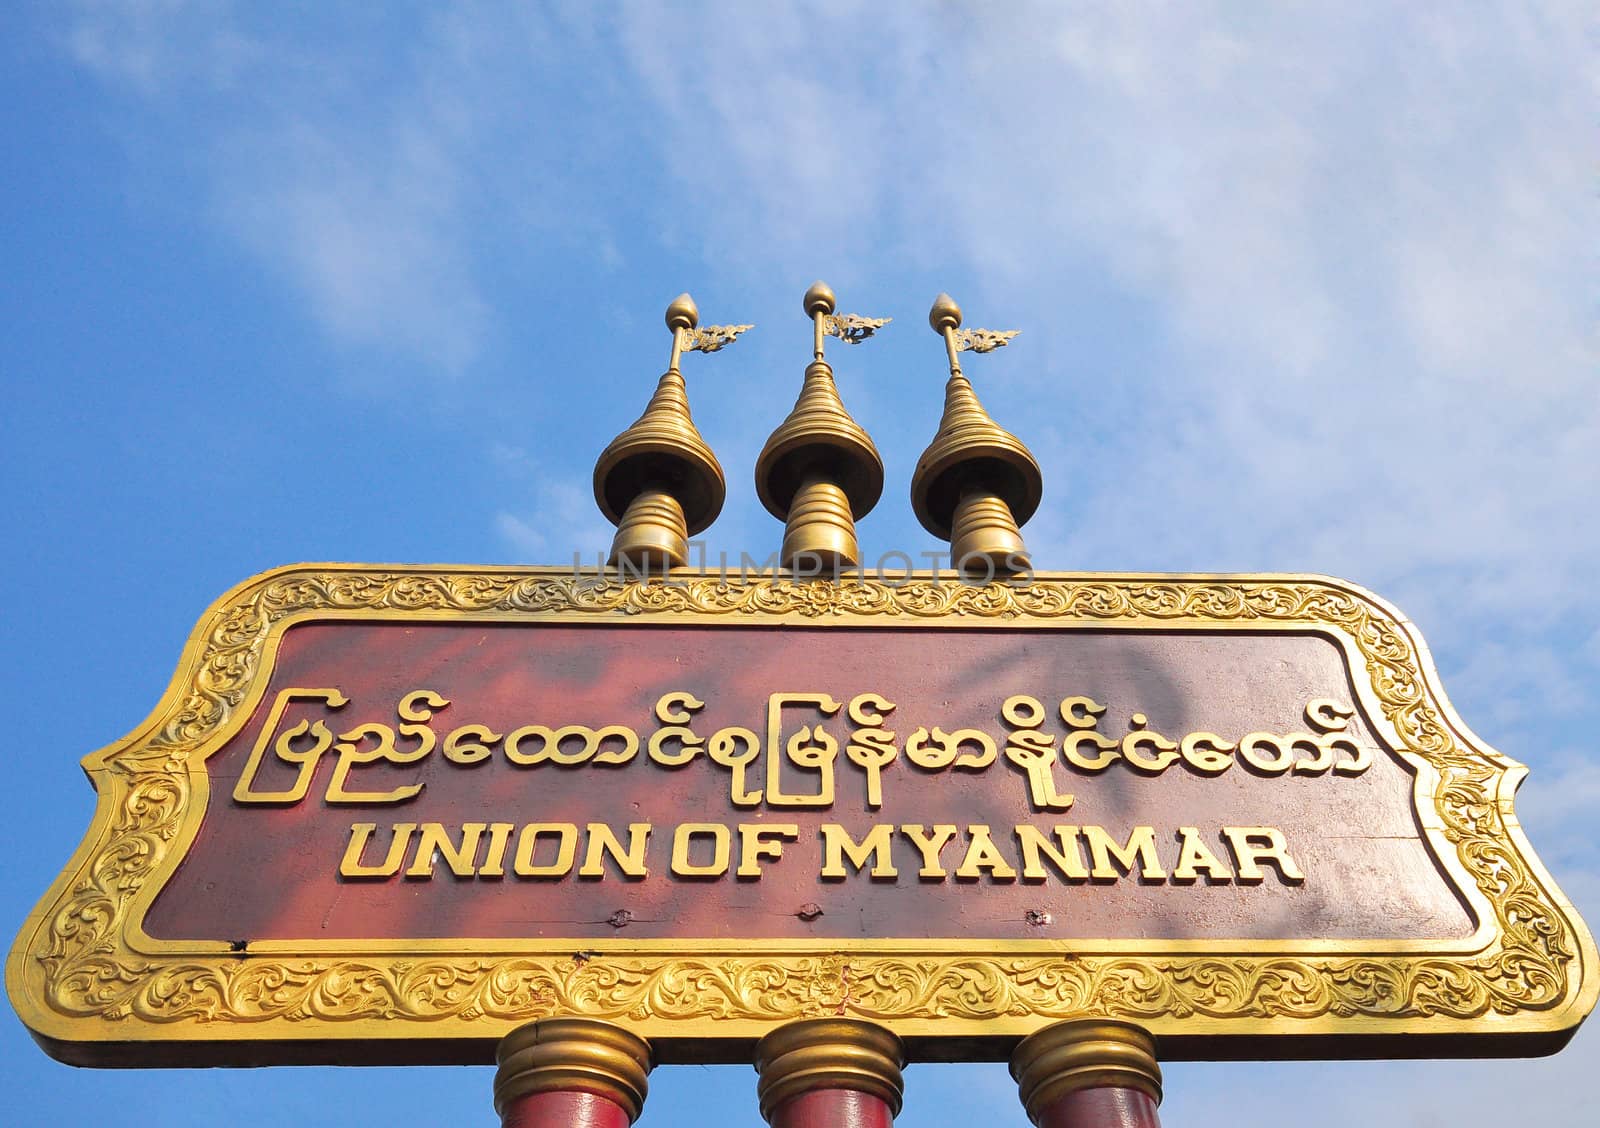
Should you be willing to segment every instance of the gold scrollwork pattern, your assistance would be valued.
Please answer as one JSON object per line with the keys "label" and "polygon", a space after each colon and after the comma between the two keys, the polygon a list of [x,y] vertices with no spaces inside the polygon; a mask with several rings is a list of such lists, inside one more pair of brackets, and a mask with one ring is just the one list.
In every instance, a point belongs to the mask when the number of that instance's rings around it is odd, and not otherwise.
{"label": "gold scrollwork pattern", "polygon": [[825,314],[823,320],[823,333],[839,339],[848,344],[861,343],[890,322],[892,318],[872,318],[851,314],[843,315]]}
{"label": "gold scrollwork pattern", "polygon": [[[291,569],[268,575],[216,610],[180,693],[150,736],[104,753],[102,781],[112,813],[100,838],[33,934],[29,954],[43,966],[44,1000],[59,1014],[160,1024],[340,1022],[388,1018],[504,1025],[554,1013],[630,1020],[775,1020],[840,1013],[885,1020],[1035,1018],[1094,1015],[1140,1020],[1205,1016],[1212,1019],[1473,1018],[1554,1007],[1573,995],[1580,940],[1573,926],[1512,842],[1499,794],[1510,760],[1460,744],[1424,681],[1419,656],[1392,616],[1365,598],[1322,580],[1035,578],[1031,584],[970,586],[955,582],[704,577],[653,583],[545,572],[392,571]],[[716,617],[1035,619],[1083,623],[1285,624],[1339,630],[1354,643],[1384,714],[1408,751],[1435,768],[1434,811],[1459,862],[1493,909],[1498,938],[1476,956],[1231,954],[952,956],[889,953],[730,955],[283,956],[273,953],[206,956],[143,956],[125,943],[135,896],[164,871],[192,800],[188,758],[228,726],[256,678],[274,626],[291,617],[347,612],[482,614],[502,618],[537,612],[622,616],[679,613]]]}
{"label": "gold scrollwork pattern", "polygon": [[987,353],[1005,346],[1018,335],[1020,331],[999,331],[977,328],[959,329],[954,331],[955,347],[957,352],[968,351]]}
{"label": "gold scrollwork pattern", "polygon": [[754,327],[751,323],[738,325],[716,325],[700,327],[684,331],[684,352],[697,351],[708,353],[719,351],[736,340],[740,335]]}

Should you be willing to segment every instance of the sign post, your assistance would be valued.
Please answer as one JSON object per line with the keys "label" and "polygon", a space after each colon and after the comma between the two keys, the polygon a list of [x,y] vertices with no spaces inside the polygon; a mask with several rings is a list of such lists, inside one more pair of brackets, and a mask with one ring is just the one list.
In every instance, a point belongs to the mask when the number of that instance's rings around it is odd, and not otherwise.
{"label": "sign post", "polygon": [[494,1105],[502,1120],[502,1128],[565,1128],[574,1124],[600,1128],[628,1128],[640,1115],[648,1089],[647,1079],[652,1066],[649,1045],[620,1026],[591,1019],[553,1018],[533,1021],[513,1030],[502,1039],[496,1051],[497,1071],[494,1086]]}
{"label": "sign post", "polygon": [[1101,1020],[1062,1021],[1025,1038],[1011,1057],[1011,1071],[1030,1120],[1040,1128],[1156,1128],[1163,1086],[1153,1037],[1141,1027],[1129,1023]]}
{"label": "sign post", "polygon": [[882,1026],[852,1018],[820,1018],[789,1021],[764,1037],[755,1049],[755,1065],[759,1076],[758,1099],[761,1116],[774,1128],[822,1128],[836,1124],[865,1128],[889,1128],[902,1104],[905,1051],[900,1039]]}
{"label": "sign post", "polygon": [[[7,965],[8,992],[23,1021],[52,1056],[89,1066],[498,1061],[495,1101],[505,1126],[632,1123],[655,1063],[755,1061],[761,1114],[774,1126],[887,1125],[899,1109],[905,1061],[1009,1060],[1029,1117],[1042,1128],[1156,1124],[1161,1059],[1523,1055],[1555,1052],[1593,1008],[1599,983],[1593,939],[1529,847],[1511,801],[1525,768],[1479,741],[1451,711],[1415,628],[1369,592],[1328,577],[1030,572],[1018,527],[1038,501],[1025,467],[962,386],[917,483],[928,520],[973,546],[962,571],[890,573],[851,567],[864,446],[835,461],[808,415],[764,464],[819,499],[837,487],[845,502],[788,524],[796,555],[830,544],[819,575],[682,566],[678,545],[721,507],[721,472],[689,422],[677,360],[698,318],[679,307],[672,364],[650,411],[603,455],[595,483],[620,525],[611,560],[587,569],[293,565],[253,578],[217,600],[189,639],[170,688],[144,724],[83,762],[99,801],[83,843],[23,926]],[[804,403],[839,403],[830,373],[810,372]],[[959,316],[936,306],[936,327],[952,343]]]}

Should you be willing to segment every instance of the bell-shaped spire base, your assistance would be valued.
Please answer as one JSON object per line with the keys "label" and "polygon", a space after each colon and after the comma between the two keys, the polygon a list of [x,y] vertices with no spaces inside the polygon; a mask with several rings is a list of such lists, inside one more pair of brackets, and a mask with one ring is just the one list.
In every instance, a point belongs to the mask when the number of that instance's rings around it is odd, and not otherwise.
{"label": "bell-shaped spire base", "polygon": [[674,369],[663,375],[642,416],[613,440],[598,458],[594,473],[594,494],[601,512],[619,527],[612,553],[612,563],[626,562],[638,568],[682,565],[687,560],[686,538],[706,529],[720,512],[726,494],[724,471],[692,422],[683,377]]}
{"label": "bell-shaped spire base", "polygon": [[951,540],[951,559],[954,567],[965,576],[990,578],[1030,571],[1031,562],[1018,525],[1008,504],[996,494],[982,489],[969,489],[962,493],[953,517]]}
{"label": "bell-shaped spire base", "polygon": [[757,494],[769,512],[787,523],[779,563],[800,573],[815,574],[853,565],[860,559],[853,523],[871,510],[881,496],[884,464],[870,437],[848,413],[838,395],[831,368],[824,360],[809,363],[795,407],[769,438],[756,462]]}
{"label": "bell-shaped spire base", "polygon": [[788,513],[780,555],[781,565],[800,575],[831,574],[859,563],[859,549],[849,501],[843,489],[834,483],[814,475],[807,478],[796,494]]}
{"label": "bell-shaped spire base", "polygon": [[[1042,496],[1042,472],[1025,444],[995,423],[983,408],[966,376],[957,370],[947,382],[943,416],[934,438],[919,460],[912,481],[912,506],[922,526],[937,537],[952,541],[952,561],[965,572],[961,560],[968,556],[980,571],[987,567],[977,561],[989,560],[997,571],[1023,571],[1027,559],[1019,529],[1034,513]],[[1005,561],[1014,555],[1024,567],[1005,567]]]}
{"label": "bell-shaped spire base", "polygon": [[659,573],[688,562],[688,530],[683,508],[672,494],[662,489],[646,488],[629,504],[618,527],[608,564],[645,574]]}
{"label": "bell-shaped spire base", "polygon": [[815,474],[838,485],[846,495],[853,518],[859,519],[873,508],[881,495],[883,476],[882,460],[870,437],[850,415],[838,395],[831,367],[824,361],[814,360],[807,367],[802,388],[792,411],[772,433],[758,457],[755,476],[758,496],[771,514],[785,520],[805,479]]}

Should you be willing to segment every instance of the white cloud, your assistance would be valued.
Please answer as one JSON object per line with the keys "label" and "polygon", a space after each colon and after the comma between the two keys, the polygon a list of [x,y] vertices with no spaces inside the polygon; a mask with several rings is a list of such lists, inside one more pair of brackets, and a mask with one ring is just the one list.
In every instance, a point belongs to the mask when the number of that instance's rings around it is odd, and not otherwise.
{"label": "white cloud", "polygon": [[[1592,95],[1581,7],[1481,11],[1473,20],[1421,8],[1235,11],[1193,6],[1155,18],[1125,6],[894,13],[786,8],[708,38],[695,21],[631,9],[623,42],[657,103],[663,143],[688,192],[710,200],[701,234],[722,255],[759,254],[767,270],[810,255],[861,273],[926,254],[1019,326],[1046,358],[1025,387],[1026,438],[1051,457],[1052,489],[1034,533],[1039,561],[1068,566],[1335,571],[1380,588],[1450,646],[1489,626],[1517,635],[1502,642],[1503,672],[1539,658],[1532,636],[1560,617],[1597,618],[1589,578],[1600,537],[1583,515],[1600,495],[1600,400],[1593,388],[1590,126]],[[1084,371],[1107,346],[1063,333],[1088,271],[1149,309],[1153,359],[1131,372]]]}
{"label": "white cloud", "polygon": [[527,520],[513,513],[502,511],[495,514],[495,526],[500,535],[514,551],[531,559],[541,559],[549,548],[548,539]]}
{"label": "white cloud", "polygon": [[610,544],[610,528],[597,510],[588,481],[550,471],[524,447],[498,441],[490,444],[489,457],[509,488],[502,492],[525,498],[525,508],[499,510],[494,517],[495,529],[518,563],[571,563],[575,551],[582,551],[582,564],[591,565],[593,554]]}
{"label": "white cloud", "polygon": [[207,202],[176,205],[206,213],[217,228],[245,247],[304,300],[308,313],[337,341],[418,359],[438,373],[456,374],[479,353],[490,313],[471,268],[471,238],[463,212],[461,174],[473,116],[462,113],[458,94],[429,81],[429,69],[455,63],[444,26],[424,29],[434,46],[404,84],[374,82],[374,67],[350,58],[347,43],[298,43],[275,35],[272,27],[247,31],[247,16],[228,7],[193,6],[169,0],[130,4],[80,3],[65,37],[72,58],[111,85],[126,85],[145,100],[150,118],[164,121],[156,137],[131,137],[128,144],[191,181],[183,189]]}
{"label": "white cloud", "polygon": [[381,125],[377,138],[327,122],[295,122],[267,135],[231,139],[223,144],[228,154],[217,175],[216,220],[303,293],[314,316],[338,339],[417,356],[444,372],[459,372],[478,352],[488,319],[488,307],[471,272],[461,225],[457,158],[429,120]]}
{"label": "white cloud", "polygon": [[[596,245],[612,265],[625,258],[607,227],[580,206],[590,194],[575,181],[610,141],[580,113],[540,113],[565,81],[559,64],[581,49],[587,31],[506,13],[488,20],[457,9],[427,12],[415,24],[331,9],[315,35],[316,18],[264,19],[255,11],[150,0],[128,5],[80,3],[65,17],[64,47],[71,58],[114,90],[132,93],[139,112],[122,118],[126,145],[141,166],[171,180],[172,207],[185,217],[198,212],[281,281],[334,342],[419,363],[425,376],[455,378],[481,357],[497,322],[481,273],[486,250],[538,237],[550,244]],[[604,78],[590,75],[586,90],[603,91]]]}
{"label": "white cloud", "polygon": [[80,0],[62,37],[65,48],[76,62],[104,79],[127,84],[146,96],[159,94],[195,80],[218,87],[227,87],[258,53],[257,44],[230,26],[230,5],[224,3],[200,5],[183,0]]}

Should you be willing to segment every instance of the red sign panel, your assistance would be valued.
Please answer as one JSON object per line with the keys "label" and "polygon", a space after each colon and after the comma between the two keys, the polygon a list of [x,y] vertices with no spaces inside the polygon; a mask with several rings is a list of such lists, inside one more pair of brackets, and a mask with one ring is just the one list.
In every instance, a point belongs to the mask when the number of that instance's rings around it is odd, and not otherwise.
{"label": "red sign panel", "polygon": [[1020,1034],[1080,1014],[1128,1018],[1157,1032],[1167,1055],[1257,1052],[1267,1038],[1300,1038],[1303,1052],[1387,1053],[1401,1036],[1443,1052],[1522,1051],[1559,1045],[1594,1003],[1593,943],[1522,841],[1509,801],[1522,768],[1471,740],[1442,701],[1418,639],[1382,605],[1344,584],[1304,577],[1037,577],[1025,588],[916,576],[901,584],[695,577],[646,584],[545,572],[301,568],[269,574],[224,597],[202,626],[166,699],[146,727],[87,761],[103,804],[84,846],[18,939],[8,983],[23,1018],[61,1057],[87,1061],[308,1060],[351,1038],[380,1060],[463,1060],[523,1020],[566,1013],[623,1021],[680,1059],[735,1058],[777,1021],[849,1013],[885,1024],[934,1056],[999,1053]]}

